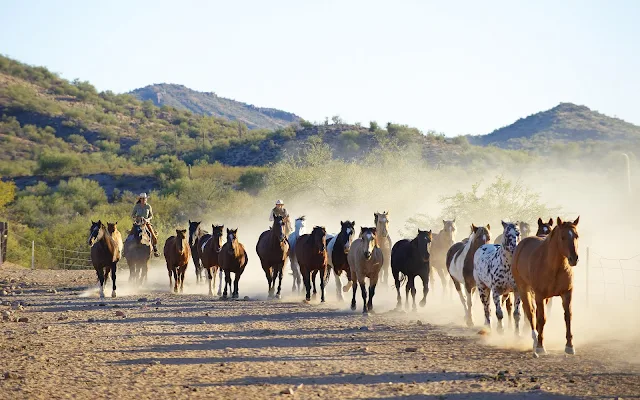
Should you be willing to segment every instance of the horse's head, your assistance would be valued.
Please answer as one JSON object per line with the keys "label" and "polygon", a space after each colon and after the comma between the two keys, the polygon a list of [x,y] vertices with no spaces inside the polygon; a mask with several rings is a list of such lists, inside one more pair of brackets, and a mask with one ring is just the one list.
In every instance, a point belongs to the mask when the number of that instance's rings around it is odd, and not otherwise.
{"label": "horse's head", "polygon": [[520,231],[522,239],[523,238],[528,237],[531,235],[531,231],[530,224],[526,222],[520,221],[516,223],[516,224]]}
{"label": "horse's head", "polygon": [[193,221],[189,220],[189,245],[192,246],[196,243],[195,242],[197,236],[197,232],[201,222]]}
{"label": "horse's head", "polygon": [[355,221],[341,221],[341,233],[346,236],[344,246],[344,252],[345,254],[349,252],[353,239],[355,235]]}
{"label": "horse's head", "polygon": [[286,238],[286,225],[285,218],[281,216],[276,216],[274,213],[273,217],[274,221],[273,222],[272,231],[274,235],[278,236],[278,237],[281,242],[285,240]]}
{"label": "horse's head", "polygon": [[227,228],[226,230],[227,234],[227,241],[230,245],[229,252],[233,254],[234,252],[234,248],[237,244],[238,237],[237,236],[238,229],[231,229]]}
{"label": "horse's head", "polygon": [[502,246],[506,249],[513,254],[520,240],[521,233],[519,229],[517,224],[501,221],[503,228],[503,233]]}
{"label": "horse's head", "polygon": [[306,225],[306,221],[305,216],[301,216],[295,220],[295,231],[298,232],[299,235],[302,235],[304,233]]}
{"label": "horse's head", "polygon": [[185,229],[176,229],[176,235],[177,245],[181,253],[182,252],[186,249],[184,249],[184,244],[187,238],[187,230]]}
{"label": "horse's head", "polygon": [[443,220],[443,231],[447,233],[453,241],[455,238],[456,227],[455,218],[452,220]]}
{"label": "horse's head", "polygon": [[430,257],[429,250],[429,245],[432,240],[432,231],[422,231],[418,229],[418,233],[414,241],[414,243],[417,247],[419,255],[424,262],[428,262]]}
{"label": "horse's head", "polygon": [[563,257],[567,258],[570,266],[576,266],[578,262],[578,235],[577,226],[579,222],[579,216],[574,222],[563,222],[559,216],[557,219],[557,224],[552,233],[560,242],[558,247],[560,252]]}
{"label": "horse's head", "polygon": [[374,213],[374,223],[379,235],[384,237],[388,236],[389,214],[389,212],[385,211],[382,213]]}
{"label": "horse's head", "polygon": [[319,253],[325,252],[326,248],[326,231],[325,227],[319,226],[315,226],[311,233],[312,240],[314,245],[318,250]]}
{"label": "horse's head", "polygon": [[543,222],[541,218],[539,218],[537,224],[538,222],[538,228],[536,234],[536,236],[540,237],[544,237],[551,233],[553,225],[553,220],[551,217],[547,223]]}
{"label": "horse's head", "polygon": [[221,251],[222,245],[222,239],[224,232],[224,225],[212,225],[212,238],[215,252],[218,253]]}
{"label": "horse's head", "polygon": [[472,224],[472,229],[474,237],[474,239],[478,244],[478,246],[481,246],[485,244],[490,243],[491,239],[490,230],[490,224],[487,224],[486,227],[476,227],[476,226]]}
{"label": "horse's head", "polygon": [[117,223],[118,223],[117,221],[113,223],[109,222],[107,222],[107,230],[109,234],[113,235],[117,230]]}
{"label": "horse's head", "polygon": [[91,247],[92,246],[103,238],[105,230],[105,226],[102,224],[101,219],[96,222],[91,221],[91,226],[89,230],[90,231],[88,239],[88,243]]}
{"label": "horse's head", "polygon": [[372,253],[373,255],[373,251],[377,246],[377,228],[373,227],[361,227],[360,238],[364,244],[364,255],[367,260],[371,259]]}

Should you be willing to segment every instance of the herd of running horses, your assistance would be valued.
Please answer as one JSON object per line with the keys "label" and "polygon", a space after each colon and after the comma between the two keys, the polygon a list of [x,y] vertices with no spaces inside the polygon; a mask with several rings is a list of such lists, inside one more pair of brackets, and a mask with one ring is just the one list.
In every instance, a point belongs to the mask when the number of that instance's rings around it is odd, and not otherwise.
{"label": "herd of running horses", "polygon": [[[520,303],[532,329],[534,357],[546,353],[543,344],[543,331],[546,319],[546,306],[552,297],[561,296],[565,315],[566,331],[566,354],[575,354],[571,330],[571,309],[573,282],[573,268],[578,262],[578,217],[575,221],[550,220],[545,222],[538,218],[538,231],[532,237],[529,224],[522,222],[502,222],[502,234],[491,244],[490,225],[476,226],[472,224],[468,237],[455,243],[456,220],[443,221],[443,228],[437,233],[419,230],[412,240],[403,239],[393,243],[389,234],[389,212],[374,213],[374,227],[361,227],[357,233],[355,221],[341,221],[341,231],[336,235],[327,234],[325,227],[315,226],[307,233],[305,216],[296,219],[294,233],[286,232],[287,222],[285,218],[274,215],[272,227],[261,234],[256,245],[256,250],[267,279],[269,297],[280,298],[285,264],[289,260],[293,276],[293,291],[300,291],[304,282],[305,301],[311,301],[311,289],[316,294],[316,278],[319,274],[321,301],[325,302],[325,289],[332,269],[335,277],[337,298],[342,301],[342,293],[352,289],[351,309],[356,310],[356,294],[359,285],[363,302],[363,314],[373,310],[373,301],[378,281],[387,282],[391,271],[397,292],[397,308],[402,308],[401,285],[405,286],[405,307],[409,308],[409,292],[412,298],[412,307],[416,311],[416,294],[415,279],[418,275],[423,283],[423,296],[419,306],[424,306],[429,289],[429,274],[438,273],[445,290],[451,278],[464,308],[466,323],[472,327],[472,294],[477,290],[484,307],[485,323],[490,328],[491,295],[495,304],[499,332],[504,331],[502,303],[506,303],[510,326],[513,318],[515,322],[515,334],[520,334]],[[210,295],[214,294],[216,275],[220,275],[217,296],[239,298],[238,284],[248,261],[247,252],[238,239],[238,230],[214,224],[210,233],[203,229],[201,222],[189,221],[189,229],[180,229],[165,241],[164,252],[172,292],[182,292],[186,269],[191,258],[195,266],[197,283],[202,282],[205,270]],[[91,248],[91,257],[100,285],[100,297],[104,298],[104,286],[111,273],[113,286],[112,297],[116,297],[116,277],[117,263],[124,255],[130,268],[130,281],[141,285],[145,280],[152,252],[149,238],[142,227],[134,225],[131,231],[131,240],[123,241],[115,223],[92,222],[88,241]],[[344,271],[349,282],[343,287],[341,279]],[[368,293],[364,278],[369,278]]]}

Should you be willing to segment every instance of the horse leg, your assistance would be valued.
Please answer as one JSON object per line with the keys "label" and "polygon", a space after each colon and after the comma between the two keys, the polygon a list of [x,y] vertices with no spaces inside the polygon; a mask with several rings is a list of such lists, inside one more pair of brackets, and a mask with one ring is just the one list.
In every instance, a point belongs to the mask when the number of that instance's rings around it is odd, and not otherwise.
{"label": "horse leg", "polygon": [[513,314],[515,322],[515,335],[518,336],[520,335],[520,326],[519,328],[521,314],[520,313],[520,308],[521,298],[519,292],[516,290],[514,293],[514,306],[515,308]]}
{"label": "horse leg", "polygon": [[336,272],[334,269],[334,275],[336,287],[336,293],[337,299],[340,303],[341,302],[343,301],[342,290],[342,285],[340,276],[341,272],[341,271]]}
{"label": "horse leg", "polygon": [[223,272],[221,267],[218,267],[218,279],[219,281],[217,294],[219,297],[222,293],[223,276]]}
{"label": "horse leg", "polygon": [[358,281],[356,279],[356,274],[352,272],[352,295],[351,310],[356,310],[356,294],[358,283]]}
{"label": "horse leg", "polygon": [[[276,296],[277,299],[281,299],[281,288],[283,276],[284,267],[284,263],[279,265],[276,271],[278,276],[278,286]],[[274,279],[275,281],[275,277],[274,275]]]}
{"label": "horse leg", "polygon": [[460,283],[456,281],[456,280],[452,278],[455,289],[456,289],[465,312],[465,320],[467,315],[466,300],[463,293],[462,294],[462,289]]}
{"label": "horse leg", "polygon": [[534,357],[537,357],[536,349],[538,342],[538,336],[535,329],[536,325],[534,318],[534,305],[532,302],[532,295],[529,288],[524,288],[518,287],[519,296],[522,302],[522,306],[523,310],[531,328],[531,334],[533,342],[533,351]]}
{"label": "horse leg", "polygon": [[405,309],[408,310],[409,308],[410,303],[409,302],[409,295],[411,288],[411,280],[407,274],[406,278],[405,289]]}
{"label": "horse leg", "polygon": [[367,296],[367,292],[364,280],[364,278],[358,281],[358,282],[361,288],[361,292],[363,300],[363,314],[367,314],[368,312]]}
{"label": "horse leg", "polygon": [[424,307],[426,304],[426,300],[429,290],[429,273],[424,273],[423,271],[420,275],[423,285],[423,298],[420,302],[420,307]]}
{"label": "horse leg", "polygon": [[547,314],[550,314],[553,302],[553,298],[548,298],[547,300],[546,298]]}
{"label": "horse leg", "polygon": [[470,328],[474,326],[472,312],[472,288],[470,288],[465,282],[465,289],[467,293],[466,297],[467,303],[467,324]]}
{"label": "horse leg", "polygon": [[328,269],[326,268],[322,268],[320,271],[320,278],[321,298],[321,303],[324,303],[325,301],[325,276],[328,272]]}
{"label": "horse leg", "polygon": [[415,275],[413,275],[409,280],[409,281],[411,285],[412,305],[412,309],[414,312],[417,311],[417,307],[416,303],[415,298],[417,291],[415,285]]}
{"label": "horse leg", "polygon": [[206,269],[206,273],[207,281],[209,289],[209,295],[212,296],[213,296],[213,279],[212,268],[210,267],[208,267],[204,269]]}
{"label": "horse leg", "polygon": [[177,265],[172,267],[172,271],[174,278],[174,290],[173,288],[174,293],[178,293],[178,287],[179,281],[178,283],[179,278],[178,273],[178,267]]}
{"label": "horse leg", "polygon": [[272,286],[272,271],[271,267],[265,267],[263,264],[263,269],[268,282],[268,298],[271,298],[272,296],[271,288]]}
{"label": "horse leg", "polygon": [[305,299],[307,302],[311,300],[311,284],[310,279],[311,281],[311,276],[310,271],[306,270],[305,270],[303,274],[302,273],[306,292]]}
{"label": "horse leg", "polygon": [[543,334],[544,326],[546,322],[546,315],[545,300],[536,296],[536,325],[538,336],[536,351],[536,355],[545,355],[546,353],[543,342]]}
{"label": "horse leg", "polygon": [[183,293],[184,287],[184,282],[186,273],[187,265],[189,264],[184,264],[180,269],[180,293]]}
{"label": "horse leg", "polygon": [[231,290],[231,278],[229,269],[228,268],[224,270],[225,274],[225,284],[224,291],[222,295],[223,298],[226,299],[228,295],[227,287],[229,287],[229,290]]}
{"label": "horse leg", "polygon": [[111,266],[111,270],[112,288],[112,293],[111,297],[114,298],[116,298],[117,297],[116,292],[116,276],[117,266],[117,262],[113,262]]}
{"label": "horse leg", "polygon": [[136,281],[136,266],[135,262],[131,262],[128,260],[127,259],[130,274],[128,279],[128,283],[131,283]]}
{"label": "horse leg", "polygon": [[313,286],[313,296],[315,297],[317,296],[316,279],[318,272],[317,270],[314,270],[312,274],[311,279]]}
{"label": "horse leg", "polygon": [[[503,323],[502,321],[504,316],[501,304],[501,300],[502,296],[500,295],[498,290],[493,290],[493,300],[495,304],[496,310],[496,316],[498,320],[498,324],[497,329],[498,333],[502,334],[504,331]],[[510,295],[509,297],[509,302],[510,300]]]}
{"label": "horse leg", "polygon": [[502,296],[502,304],[505,304],[506,306],[508,318],[508,325],[509,329],[511,329],[513,320],[512,314],[513,310],[513,303],[511,299],[511,295],[512,294],[508,293]]}
{"label": "horse leg", "polygon": [[395,285],[397,293],[397,301],[396,308],[397,310],[401,310],[402,306],[402,298],[400,293],[400,289],[401,283],[399,277],[399,271],[395,270],[392,270],[393,278],[394,276]]}
{"label": "horse leg", "polygon": [[173,276],[172,271],[170,267],[168,267],[168,273],[170,280],[170,291],[174,290],[173,289]]}
{"label": "horse leg", "polygon": [[97,275],[99,283],[100,297],[101,299],[105,297],[104,294],[104,284],[105,280],[104,269],[101,267],[97,267],[96,270]]}
{"label": "horse leg", "polygon": [[446,289],[450,289],[444,270],[441,268],[435,267],[437,268],[430,268],[430,270],[431,270],[435,269],[438,274],[442,284],[442,298],[446,298]]}
{"label": "horse leg", "polygon": [[237,272],[235,273],[234,282],[234,287],[232,295],[232,298],[239,298],[239,282],[241,274],[242,273]]}
{"label": "horse leg", "polygon": [[568,290],[565,294],[562,295],[562,300],[564,311],[564,316],[566,327],[566,341],[565,353],[572,355],[576,353],[572,341],[573,336],[572,335],[571,325],[572,313],[572,290]]}

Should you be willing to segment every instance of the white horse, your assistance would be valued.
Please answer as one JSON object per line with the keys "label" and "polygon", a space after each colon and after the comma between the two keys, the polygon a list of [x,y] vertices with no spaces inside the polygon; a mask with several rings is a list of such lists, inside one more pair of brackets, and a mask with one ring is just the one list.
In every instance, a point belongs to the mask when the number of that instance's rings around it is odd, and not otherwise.
{"label": "white horse", "polygon": [[290,234],[288,238],[289,244],[289,259],[291,264],[291,268],[293,276],[293,284],[292,291],[296,292],[296,286],[299,293],[300,292],[302,283],[302,276],[300,272],[300,267],[297,261],[295,254],[295,244],[298,238],[303,235],[307,233],[306,228],[306,223],[305,216],[301,216],[295,220],[295,227],[294,232]]}
{"label": "white horse", "polygon": [[491,307],[489,296],[491,292],[496,306],[496,315],[498,319],[498,332],[502,333],[504,329],[502,324],[503,314],[501,303],[501,297],[514,291],[515,303],[515,309],[513,314],[515,321],[515,334],[519,335],[520,307],[521,300],[511,270],[513,254],[520,240],[520,233],[517,224],[501,222],[504,229],[501,245],[485,244],[474,253],[474,267],[473,274],[484,309],[486,326],[491,327],[490,317]]}

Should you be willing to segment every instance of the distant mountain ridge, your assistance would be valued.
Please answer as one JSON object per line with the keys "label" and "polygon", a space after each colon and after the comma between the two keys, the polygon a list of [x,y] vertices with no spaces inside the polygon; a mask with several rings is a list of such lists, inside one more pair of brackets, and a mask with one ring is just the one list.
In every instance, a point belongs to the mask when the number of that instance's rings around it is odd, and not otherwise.
{"label": "distant mountain ridge", "polygon": [[160,107],[164,105],[180,109],[184,109],[199,114],[219,117],[242,122],[250,129],[278,129],[300,121],[300,117],[292,113],[272,108],[257,107],[249,104],[221,97],[212,92],[201,92],[193,90],[182,85],[161,83],[150,85],[132,91],[129,93],[142,101],[150,100],[156,105]]}
{"label": "distant mountain ridge", "polygon": [[560,103],[559,105],[548,110],[536,113],[525,118],[521,118],[512,124],[495,130],[488,135],[468,136],[469,141],[473,144],[482,145],[492,145],[500,147],[513,149],[535,147],[545,142],[621,141],[634,140],[640,140],[640,126],[635,125],[617,118],[607,116],[582,105],[578,105],[571,103]]}

